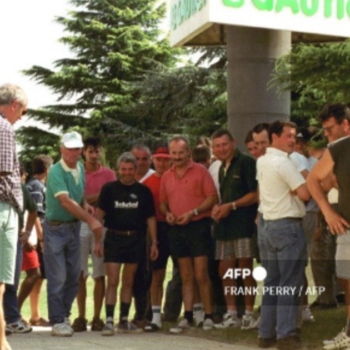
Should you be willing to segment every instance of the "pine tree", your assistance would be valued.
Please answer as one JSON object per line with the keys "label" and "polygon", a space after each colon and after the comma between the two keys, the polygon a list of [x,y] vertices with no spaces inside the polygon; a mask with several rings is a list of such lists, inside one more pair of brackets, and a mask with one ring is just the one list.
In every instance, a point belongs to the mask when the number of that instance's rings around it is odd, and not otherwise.
{"label": "pine tree", "polygon": [[[63,25],[68,34],[60,40],[69,47],[74,57],[61,59],[55,62],[53,70],[38,66],[34,66],[24,71],[25,75],[46,86],[58,95],[58,103],[29,111],[30,117],[47,124],[52,128],[57,127],[63,132],[73,127],[85,134],[102,136],[110,154],[121,143],[125,146],[132,138],[144,136],[145,132],[138,124],[138,119],[128,113],[130,107],[140,98],[140,93],[136,88],[136,83],[142,80],[147,72],[175,65],[179,50],[170,48],[168,39],[159,31],[159,25],[165,15],[165,4],[159,5],[158,0],[70,0],[75,9],[66,17],[57,17],[57,22]],[[25,128],[19,132],[25,149],[32,145],[33,128]],[[73,103],[62,103],[63,99],[73,99]]]}
{"label": "pine tree", "polygon": [[294,120],[304,124],[315,123],[318,115],[323,106],[327,103],[345,102],[346,103],[350,101],[350,68],[349,64],[350,58],[350,41],[343,42],[345,43],[321,44],[317,45],[307,44],[301,44],[297,45],[292,49],[291,53],[279,59],[277,62],[271,84],[281,85],[283,90],[289,90],[293,92],[292,97],[292,116]]}

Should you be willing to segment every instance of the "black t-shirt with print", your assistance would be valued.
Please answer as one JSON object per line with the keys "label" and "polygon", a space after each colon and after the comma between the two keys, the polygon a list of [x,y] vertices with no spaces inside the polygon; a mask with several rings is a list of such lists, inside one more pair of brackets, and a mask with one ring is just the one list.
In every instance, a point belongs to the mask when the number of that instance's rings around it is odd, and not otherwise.
{"label": "black t-shirt with print", "polygon": [[131,185],[124,185],[119,181],[115,181],[106,184],[102,187],[97,206],[105,212],[105,218],[104,226],[111,229],[118,230],[133,230],[146,231],[146,222],[148,218],[155,215],[155,211],[153,199],[151,191],[146,186],[136,182]]}

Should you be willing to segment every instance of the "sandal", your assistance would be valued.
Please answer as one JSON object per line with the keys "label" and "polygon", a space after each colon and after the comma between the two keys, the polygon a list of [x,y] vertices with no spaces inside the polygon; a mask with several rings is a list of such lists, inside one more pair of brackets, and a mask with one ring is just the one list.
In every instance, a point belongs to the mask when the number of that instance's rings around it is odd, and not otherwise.
{"label": "sandal", "polygon": [[87,320],[83,318],[79,317],[75,319],[71,327],[72,327],[75,332],[80,332],[87,331]]}
{"label": "sandal", "polygon": [[105,325],[105,323],[99,318],[93,318],[91,325],[91,331],[102,331]]}
{"label": "sandal", "polygon": [[42,317],[41,317],[37,319],[30,319],[30,322],[31,326],[49,327],[51,326],[49,321]]}

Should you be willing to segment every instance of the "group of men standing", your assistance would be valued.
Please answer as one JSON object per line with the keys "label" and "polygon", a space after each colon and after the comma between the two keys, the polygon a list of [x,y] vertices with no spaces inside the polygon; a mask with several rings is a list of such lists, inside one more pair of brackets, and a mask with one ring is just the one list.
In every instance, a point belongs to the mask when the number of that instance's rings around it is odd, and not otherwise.
{"label": "group of men standing", "polygon": [[[295,151],[297,128],[294,123],[277,121],[267,126],[261,125],[252,130],[252,152],[257,160],[239,151],[231,134],[226,130],[218,130],[212,136],[212,150],[220,164],[209,172],[205,166],[193,162],[188,138],[175,135],[167,144],[157,147],[153,153],[154,170],[150,169],[151,153],[147,146],[137,145],[120,156],[117,163],[118,181],[113,171],[100,165],[101,144],[98,138],[92,137],[83,141],[80,134],[73,131],[62,136],[60,146],[61,159],[51,167],[47,177],[45,218],[43,222],[45,271],[47,276],[49,317],[53,336],[72,336],[75,331],[86,331],[86,279],[88,275],[88,255],[92,252],[94,286],[94,316],[91,329],[100,331],[106,336],[119,332],[139,332],[141,328],[129,320],[130,305],[134,296],[136,309],[135,322],[144,318],[147,307],[147,292],[150,286],[152,321],[144,327],[144,331],[154,331],[162,328],[161,307],[166,266],[170,254],[175,261],[181,275],[184,318],[170,332],[179,333],[191,326],[194,320],[194,305],[203,305],[202,329],[237,327],[244,329],[257,328],[258,322],[254,317],[254,295],[247,293],[244,297],[245,308],[242,319],[238,317],[236,297],[234,293],[225,293],[226,312],[221,323],[214,324],[210,280],[208,270],[209,260],[214,258],[219,261],[218,270],[224,290],[235,285],[235,280],[224,277],[229,269],[252,269],[255,253],[253,237],[256,233],[255,217],[258,224],[258,242],[261,261],[267,272],[259,328],[259,347],[266,348],[276,345],[279,350],[296,349],[302,347],[297,330],[300,292],[275,295],[273,288],[295,287],[298,292],[305,284],[305,268],[307,260],[307,243],[302,220],[305,215],[305,204],[312,196],[319,206],[332,234],[341,234],[337,242],[337,274],[342,280],[346,300],[350,302],[350,279],[347,256],[350,215],[348,205],[350,193],[349,184],[350,162],[346,161],[349,137],[332,143],[309,174],[299,167]],[[17,213],[22,210],[22,195],[19,178],[19,169],[12,126],[26,112],[27,100],[22,89],[11,84],[0,87],[0,298],[0,350],[11,349],[6,339],[2,303],[5,283],[13,284],[18,228]],[[331,135],[338,131],[344,137],[350,134],[349,128],[350,112],[348,107],[342,104],[327,108],[322,121],[325,134],[333,142]],[[328,178],[339,190],[339,213],[331,207],[325,195]],[[338,343],[350,345],[350,315],[348,310],[347,328],[339,336],[324,345],[329,349],[335,349]],[[119,323],[115,328],[114,321],[117,288],[121,279]],[[79,315],[71,326],[69,319],[72,303],[77,295]],[[243,280],[244,287],[253,288],[257,285],[251,274]],[[152,283],[145,272],[149,259],[152,266]],[[100,315],[105,296],[106,323],[102,321]],[[82,152],[85,158],[84,165],[79,160]],[[29,234],[25,231],[20,231],[20,236]]]}

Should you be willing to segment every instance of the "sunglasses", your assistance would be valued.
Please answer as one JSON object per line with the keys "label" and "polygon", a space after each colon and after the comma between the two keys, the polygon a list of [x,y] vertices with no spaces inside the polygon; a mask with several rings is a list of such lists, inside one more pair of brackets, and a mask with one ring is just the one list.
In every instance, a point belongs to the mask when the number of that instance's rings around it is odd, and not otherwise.
{"label": "sunglasses", "polygon": [[26,109],[27,110],[23,110],[21,115],[23,116],[27,114],[28,110]]}

